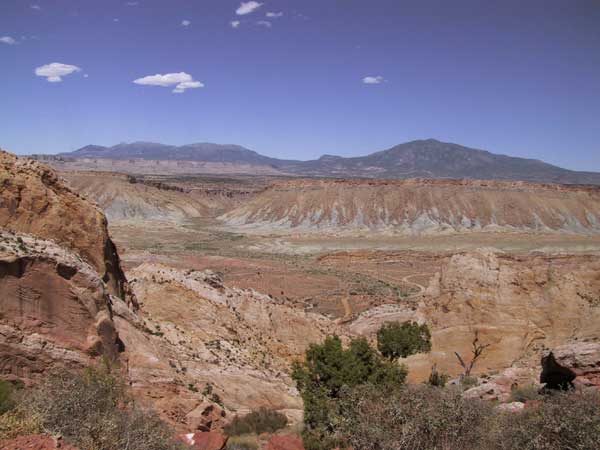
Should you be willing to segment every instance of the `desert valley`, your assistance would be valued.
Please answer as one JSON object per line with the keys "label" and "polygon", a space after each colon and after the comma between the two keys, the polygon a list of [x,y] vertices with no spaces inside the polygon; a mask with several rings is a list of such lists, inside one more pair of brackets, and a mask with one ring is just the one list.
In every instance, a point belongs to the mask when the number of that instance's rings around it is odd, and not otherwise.
{"label": "desert valley", "polygon": [[[52,369],[84,367],[103,355],[116,362],[136,397],[180,433],[219,434],[231,419],[265,407],[286,415],[291,436],[303,425],[302,399],[291,376],[293,362],[302,359],[310,344],[320,344],[326,336],[337,335],[345,342],[361,336],[376,346],[378,330],[388,322],[427,324],[431,334],[431,350],[397,360],[408,368],[408,383],[423,383],[435,369],[455,380],[464,372],[456,355],[469,355],[476,337],[487,348],[472,369],[477,381],[462,396],[520,407],[511,394],[520,387],[539,386],[542,369],[581,386],[600,386],[600,186],[531,181],[423,178],[398,179],[310,178],[300,174],[267,174],[266,168],[229,155],[228,169],[205,167],[205,173],[160,172],[164,160],[156,160],[148,173],[143,149],[138,161],[70,156],[24,158],[2,152],[0,219],[2,230],[0,285],[2,292],[2,375],[31,386]],[[552,364],[539,364],[552,352]],[[188,167],[188,161],[175,160],[180,167]]]}

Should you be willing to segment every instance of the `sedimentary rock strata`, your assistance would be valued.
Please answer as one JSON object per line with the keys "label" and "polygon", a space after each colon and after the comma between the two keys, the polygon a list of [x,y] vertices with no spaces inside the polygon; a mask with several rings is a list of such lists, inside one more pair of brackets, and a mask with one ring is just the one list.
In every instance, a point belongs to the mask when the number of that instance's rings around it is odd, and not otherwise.
{"label": "sedimentary rock strata", "polygon": [[365,180],[300,180],[275,184],[247,203],[219,217],[226,225],[251,230],[338,231],[355,231],[366,230],[409,234],[430,233],[448,233],[478,231],[520,231],[535,232],[600,233],[600,188],[585,186],[548,185],[520,182],[481,181],[473,180],[435,180],[414,179],[405,181]]}
{"label": "sedimentary rock strata", "polygon": [[111,293],[121,297],[127,295],[127,289],[116,248],[108,235],[106,218],[100,209],[69,188],[50,167],[25,158],[20,158],[0,150],[0,228],[33,235],[43,239],[49,239],[74,251],[95,268],[106,283]]}
{"label": "sedimentary rock strata", "polygon": [[[443,371],[455,375],[462,371],[454,353],[456,351],[466,359],[470,359],[472,342],[476,332],[481,342],[489,345],[476,366],[477,373],[499,370],[515,365],[540,368],[539,363],[542,354],[577,339],[582,349],[595,346],[600,338],[600,260],[593,256],[510,255],[488,249],[475,252],[459,253],[448,258],[441,271],[432,278],[426,291],[422,296],[404,304],[383,306],[363,313],[348,327],[350,331],[373,336],[379,326],[386,321],[399,320],[414,320],[428,323],[432,330],[432,350],[430,354],[410,356],[405,362],[410,366],[410,378],[417,380],[426,378],[433,364]],[[572,349],[562,359],[574,358]]]}

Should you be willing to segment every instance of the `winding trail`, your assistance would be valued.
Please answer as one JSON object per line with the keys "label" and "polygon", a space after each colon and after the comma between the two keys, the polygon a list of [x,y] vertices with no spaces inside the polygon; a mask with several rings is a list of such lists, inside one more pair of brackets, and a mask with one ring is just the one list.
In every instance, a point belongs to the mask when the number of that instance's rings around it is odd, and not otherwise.
{"label": "winding trail", "polygon": [[426,287],[418,283],[409,280],[409,278],[411,278],[417,276],[428,275],[428,273],[416,273],[418,274],[413,274],[405,276],[400,280],[404,283],[412,285],[418,288],[420,291],[416,293],[408,296],[405,298],[411,298],[424,294]]}

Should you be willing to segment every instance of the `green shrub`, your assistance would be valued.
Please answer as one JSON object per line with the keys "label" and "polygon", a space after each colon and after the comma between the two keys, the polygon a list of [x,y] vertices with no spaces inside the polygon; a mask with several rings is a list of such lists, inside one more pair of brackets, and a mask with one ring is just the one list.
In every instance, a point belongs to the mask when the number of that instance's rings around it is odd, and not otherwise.
{"label": "green shrub", "polygon": [[338,401],[343,390],[364,384],[378,386],[383,390],[391,390],[403,385],[407,373],[405,368],[383,358],[362,338],[352,340],[348,348],[344,349],[338,336],[328,336],[322,344],[312,344],[306,352],[305,362],[295,364],[292,376],[296,382],[304,403],[304,421],[305,427],[302,433],[305,447],[309,450],[331,449],[341,444],[336,429],[339,418]]}
{"label": "green shrub", "polygon": [[25,395],[19,407],[25,417],[37,417],[41,426],[46,432],[63,435],[66,440],[83,450],[163,450],[182,449],[183,445],[175,442],[170,429],[155,415],[138,408],[130,399],[121,380],[107,367],[91,368],[75,375],[66,371],[52,374],[34,390]]}
{"label": "green shrub", "polygon": [[382,355],[393,360],[401,357],[404,358],[413,354],[427,352],[431,351],[431,334],[426,324],[419,325],[417,322],[390,322],[385,324],[377,331],[377,346]]}
{"label": "green shrub", "polygon": [[246,415],[241,417],[237,416],[223,429],[228,436],[236,436],[253,433],[260,434],[265,432],[272,433],[287,426],[287,418],[284,414],[263,407]]}

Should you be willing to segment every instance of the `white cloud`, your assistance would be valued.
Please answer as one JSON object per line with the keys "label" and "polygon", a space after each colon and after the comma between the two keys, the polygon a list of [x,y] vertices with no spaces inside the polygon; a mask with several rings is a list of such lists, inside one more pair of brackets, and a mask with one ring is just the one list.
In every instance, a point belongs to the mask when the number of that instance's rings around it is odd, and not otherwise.
{"label": "white cloud", "polygon": [[143,85],[167,87],[174,86],[173,93],[183,93],[186,89],[190,89],[204,87],[204,84],[198,81],[194,80],[192,76],[184,72],[178,72],[180,73],[157,74],[139,78],[133,81],[136,84]]}
{"label": "white cloud", "polygon": [[237,16],[238,15],[243,15],[250,14],[263,5],[263,3],[260,3],[256,1],[252,0],[247,2],[242,2],[236,11]]}
{"label": "white cloud", "polygon": [[129,1],[125,3],[127,4],[125,5],[130,6],[137,6],[141,3],[138,1]]}
{"label": "white cloud", "polygon": [[383,77],[381,76],[367,76],[362,79],[364,84],[380,84],[384,82],[385,81]]}
{"label": "white cloud", "polygon": [[187,26],[191,25],[191,21],[189,20],[182,20],[181,25],[185,27],[189,27]]}
{"label": "white cloud", "polygon": [[41,10],[41,7],[39,5],[35,4],[33,5],[31,5],[30,8],[36,10]]}
{"label": "white cloud", "polygon": [[114,22],[119,22],[119,19],[118,18],[114,18],[113,21]]}
{"label": "white cloud", "polygon": [[266,15],[266,17],[273,18],[278,18],[283,16],[283,12],[267,12]]}
{"label": "white cloud", "polygon": [[15,39],[9,36],[3,36],[1,37],[0,38],[0,43],[2,43],[10,45],[14,45],[18,42]]}
{"label": "white cloud", "polygon": [[42,77],[46,77],[48,82],[61,82],[63,77],[73,73],[81,71],[81,69],[77,66],[59,63],[53,63],[45,65],[35,68],[35,75]]}
{"label": "white cloud", "polygon": [[174,89],[172,92],[175,93],[181,93],[185,92],[186,89],[199,88],[203,87],[205,85],[204,84],[198,81],[187,81],[185,82],[179,83]]}
{"label": "white cloud", "polygon": [[256,22],[257,25],[262,26],[267,28],[271,28],[272,27],[272,23],[270,21],[262,20],[261,20]]}
{"label": "white cloud", "polygon": [[232,28],[238,28],[240,26],[241,22],[237,20],[233,21],[231,21],[230,24]]}

